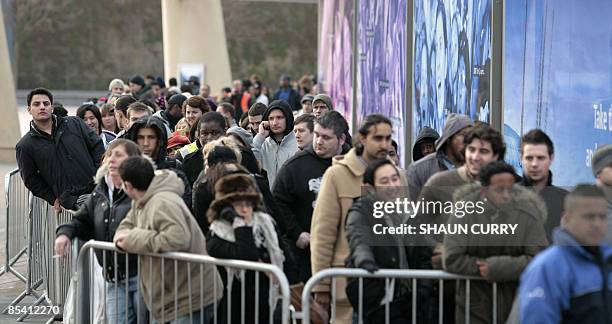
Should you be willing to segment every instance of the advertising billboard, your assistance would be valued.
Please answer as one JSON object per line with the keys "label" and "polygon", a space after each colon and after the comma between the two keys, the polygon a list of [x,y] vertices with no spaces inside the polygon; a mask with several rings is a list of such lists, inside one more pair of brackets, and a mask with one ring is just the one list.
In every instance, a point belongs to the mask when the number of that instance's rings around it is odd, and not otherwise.
{"label": "advertising billboard", "polygon": [[413,94],[412,103],[413,141],[424,126],[432,127],[441,134],[447,113],[455,113],[467,115],[473,119],[488,122],[490,118],[489,87],[491,56],[491,0],[414,0],[413,63]]}
{"label": "advertising billboard", "polygon": [[520,137],[531,129],[540,128],[550,136],[555,145],[554,160],[552,166],[554,185],[570,186],[583,182],[594,182],[590,166],[592,154],[598,146],[612,142],[612,21],[608,18],[612,8],[612,3],[604,0],[581,1],[577,0],[553,1],[537,1],[517,0],[506,1],[504,71],[503,75],[504,89],[503,97],[504,132],[505,140],[515,144],[508,147],[507,160],[520,170]]}

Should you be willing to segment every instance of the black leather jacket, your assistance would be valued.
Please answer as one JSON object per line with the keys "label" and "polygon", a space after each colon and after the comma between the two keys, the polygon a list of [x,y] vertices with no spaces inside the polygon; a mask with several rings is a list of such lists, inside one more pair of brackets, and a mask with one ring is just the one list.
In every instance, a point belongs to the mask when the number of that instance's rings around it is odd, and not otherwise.
{"label": "black leather jacket", "polygon": [[[57,236],[64,234],[71,239],[76,237],[83,241],[87,241],[92,239],[100,241],[112,242],[115,234],[116,230],[131,208],[131,200],[125,192],[121,191],[117,196],[115,201],[111,204],[106,182],[102,179],[88,198],[75,214],[70,223],[59,226],[56,231]],[[99,264],[103,267],[106,279],[112,281],[115,276],[115,262],[113,252],[106,252],[106,259],[101,251],[96,251]],[[117,254],[117,275],[122,281],[126,276],[126,258],[125,254]],[[129,277],[137,275],[137,257],[130,255],[128,265]]]}

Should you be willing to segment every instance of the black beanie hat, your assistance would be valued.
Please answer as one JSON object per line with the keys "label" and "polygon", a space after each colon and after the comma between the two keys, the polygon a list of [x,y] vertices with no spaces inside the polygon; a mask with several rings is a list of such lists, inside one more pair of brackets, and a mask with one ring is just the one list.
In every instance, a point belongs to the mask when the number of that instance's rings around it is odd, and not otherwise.
{"label": "black beanie hat", "polygon": [[135,75],[130,78],[129,81],[131,83],[137,84],[143,87],[145,86],[145,82],[144,78],[140,75]]}
{"label": "black beanie hat", "polygon": [[237,162],[237,158],[233,150],[228,147],[220,145],[221,146],[216,146],[208,153],[207,158],[208,167],[210,168],[220,163],[233,162]]}

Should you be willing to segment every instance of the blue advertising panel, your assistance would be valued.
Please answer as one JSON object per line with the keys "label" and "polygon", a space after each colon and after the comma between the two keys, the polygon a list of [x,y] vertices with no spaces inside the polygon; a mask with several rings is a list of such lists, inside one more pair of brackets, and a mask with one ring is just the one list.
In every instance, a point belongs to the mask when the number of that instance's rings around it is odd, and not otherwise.
{"label": "blue advertising panel", "polygon": [[503,74],[504,90],[503,96],[504,132],[505,140],[509,143],[507,160],[520,170],[520,137],[531,129],[540,128],[551,137],[555,145],[555,158],[552,166],[554,185],[569,186],[584,182],[594,182],[590,166],[592,154],[598,146],[612,142],[612,21],[609,17],[612,10],[612,2],[605,0],[580,1],[582,0],[546,1],[513,0],[506,1],[504,70]]}
{"label": "blue advertising panel", "polygon": [[413,141],[424,126],[432,127],[441,133],[448,112],[469,115],[472,119],[490,122],[489,86],[491,53],[491,0],[414,0],[414,18],[413,87]]}

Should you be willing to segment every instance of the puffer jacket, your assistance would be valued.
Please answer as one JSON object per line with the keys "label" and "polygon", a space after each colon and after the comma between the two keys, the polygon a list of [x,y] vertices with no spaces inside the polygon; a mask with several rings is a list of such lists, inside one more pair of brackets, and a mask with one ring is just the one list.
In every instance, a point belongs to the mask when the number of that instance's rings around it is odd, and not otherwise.
{"label": "puffer jacket", "polygon": [[598,254],[587,251],[568,231],[557,228],[553,235],[555,245],[540,253],[525,270],[521,277],[520,295],[519,299],[520,307],[520,323],[612,323],[612,247],[606,244],[600,247],[592,247],[598,250]]}
{"label": "puffer jacket", "polygon": [[[69,223],[58,226],[56,233],[57,236],[64,234],[71,239],[77,238],[83,241],[93,240],[111,242],[120,223],[125,217],[131,208],[131,198],[122,190],[112,203],[109,191],[109,187],[106,181],[105,177],[108,171],[107,166],[103,165],[99,170],[96,179],[97,185],[92,193],[80,207]],[[117,276],[120,280],[137,275],[137,258],[133,255],[128,255],[128,269],[126,269],[126,261],[124,256],[120,255],[117,259],[118,264],[117,269]],[[104,260],[102,251],[96,250],[98,262],[104,269],[105,278],[110,281],[114,281],[115,275],[115,266],[113,253],[109,251],[106,252],[106,262]]]}
{"label": "puffer jacket", "polygon": [[[444,269],[448,272],[471,276],[480,276],[480,272],[476,264],[476,260],[484,260],[488,263],[490,280],[497,282],[497,323],[504,323],[509,316],[518,286],[519,276],[535,255],[548,245],[544,228],[546,217],[546,205],[533,191],[518,185],[514,186],[513,202],[499,209],[492,205],[481,196],[481,185],[474,183],[457,189],[453,197],[454,202],[484,202],[484,213],[473,213],[464,217],[449,216],[448,225],[467,224],[468,228],[475,224],[517,224],[515,235],[473,235],[467,234],[445,235],[444,240],[443,263]],[[491,323],[493,302],[492,291],[492,284],[483,280],[477,281],[470,282],[470,323]],[[465,323],[466,286],[465,281],[459,281],[456,292],[456,323]]]}

